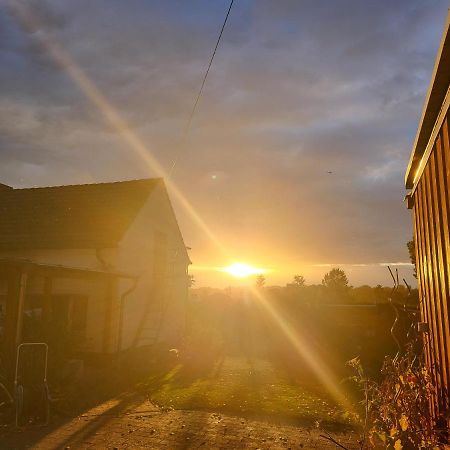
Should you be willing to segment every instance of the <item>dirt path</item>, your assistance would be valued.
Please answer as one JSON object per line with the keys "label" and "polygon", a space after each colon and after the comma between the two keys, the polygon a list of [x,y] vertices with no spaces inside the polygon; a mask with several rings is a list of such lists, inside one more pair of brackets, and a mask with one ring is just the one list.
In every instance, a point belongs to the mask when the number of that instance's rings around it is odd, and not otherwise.
{"label": "dirt path", "polygon": [[[0,435],[0,448],[9,450],[30,448],[50,450],[55,449],[196,449],[333,449],[337,447],[318,436],[322,432],[316,429],[310,430],[290,425],[270,423],[265,421],[253,420],[221,414],[196,411],[161,410],[142,397],[132,396],[125,396],[104,403],[78,417],[65,421],[55,421],[49,427],[15,431],[4,427]],[[348,448],[356,449],[357,436],[353,433],[330,433]]]}

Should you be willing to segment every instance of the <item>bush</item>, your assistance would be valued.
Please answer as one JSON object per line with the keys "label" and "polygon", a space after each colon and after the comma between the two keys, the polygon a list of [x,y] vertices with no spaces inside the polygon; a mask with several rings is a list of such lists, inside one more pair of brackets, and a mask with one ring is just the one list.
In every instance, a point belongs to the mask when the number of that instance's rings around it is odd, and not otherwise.
{"label": "bush", "polygon": [[403,355],[394,358],[386,356],[382,370],[382,380],[378,383],[368,378],[365,374],[359,358],[355,358],[347,363],[354,370],[355,376],[351,378],[356,382],[364,396],[364,433],[361,440],[361,449],[383,448],[396,450],[419,449],[437,449],[444,448],[443,443],[448,431],[440,426],[441,420],[431,415],[430,400],[435,394],[435,389],[429,372],[420,357],[416,356],[412,345],[410,344]]}

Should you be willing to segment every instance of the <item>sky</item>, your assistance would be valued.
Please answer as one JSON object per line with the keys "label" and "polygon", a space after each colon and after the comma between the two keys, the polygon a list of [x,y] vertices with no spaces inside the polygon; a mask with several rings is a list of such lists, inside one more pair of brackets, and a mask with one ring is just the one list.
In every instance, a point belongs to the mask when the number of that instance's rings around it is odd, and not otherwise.
{"label": "sky", "polygon": [[[223,286],[234,283],[228,275],[213,269],[238,261],[269,269],[267,284],[283,284],[299,273],[310,283],[320,282],[324,273],[337,265],[346,271],[352,284],[390,284],[386,263],[396,263],[401,275],[413,282],[406,245],[412,234],[411,215],[403,204],[405,171],[447,12],[448,0],[349,1],[301,0],[236,0],[187,137],[184,130],[229,4],[228,0],[126,0],[26,0],[20,12],[5,0],[0,0],[0,182],[17,187],[103,182],[158,176],[143,152],[168,172],[176,160],[170,179],[208,229],[200,228],[176,195],[172,197],[179,224],[190,253],[198,286]],[[79,81],[81,77],[101,97],[144,147],[137,153]],[[74,77],[51,49],[77,70]],[[227,253],[219,251],[211,235]]]}

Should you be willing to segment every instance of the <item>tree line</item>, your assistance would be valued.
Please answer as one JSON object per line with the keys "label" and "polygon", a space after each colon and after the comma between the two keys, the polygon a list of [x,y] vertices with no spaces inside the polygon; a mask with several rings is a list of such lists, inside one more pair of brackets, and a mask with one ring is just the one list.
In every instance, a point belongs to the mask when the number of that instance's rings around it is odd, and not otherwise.
{"label": "tree line", "polygon": [[[254,288],[264,293],[267,298],[280,301],[297,302],[301,305],[338,304],[370,305],[387,303],[392,300],[397,303],[413,306],[418,305],[418,289],[410,289],[404,284],[394,291],[391,286],[374,286],[364,285],[357,287],[350,286],[346,272],[340,268],[336,267],[325,273],[320,284],[309,284],[303,275],[297,274],[293,276],[292,281],[283,286],[269,286],[266,277],[262,274],[255,277]],[[193,299],[204,300],[211,298],[227,300],[241,298],[249,288],[221,288],[191,288]]]}

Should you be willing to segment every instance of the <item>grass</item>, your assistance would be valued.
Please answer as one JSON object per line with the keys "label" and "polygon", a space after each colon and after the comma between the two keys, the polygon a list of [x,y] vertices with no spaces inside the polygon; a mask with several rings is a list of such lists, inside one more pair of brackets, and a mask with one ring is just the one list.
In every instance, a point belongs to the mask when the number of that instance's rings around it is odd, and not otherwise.
{"label": "grass", "polygon": [[208,366],[179,362],[167,370],[152,374],[142,386],[152,401],[161,406],[177,409],[189,409],[231,413],[243,416],[254,416],[290,419],[304,423],[312,424],[318,421],[325,424],[345,425],[350,423],[346,415],[320,388],[294,380],[290,374],[266,360],[227,356],[215,361]]}

